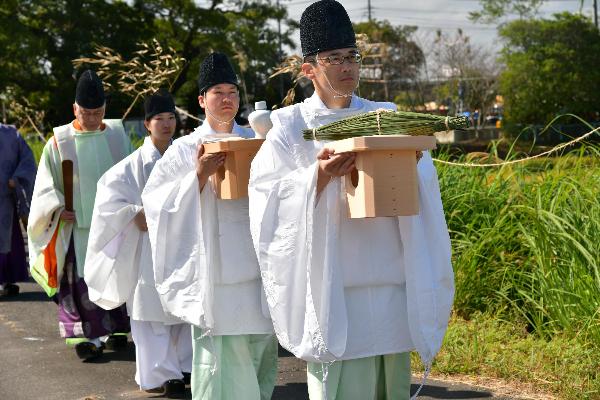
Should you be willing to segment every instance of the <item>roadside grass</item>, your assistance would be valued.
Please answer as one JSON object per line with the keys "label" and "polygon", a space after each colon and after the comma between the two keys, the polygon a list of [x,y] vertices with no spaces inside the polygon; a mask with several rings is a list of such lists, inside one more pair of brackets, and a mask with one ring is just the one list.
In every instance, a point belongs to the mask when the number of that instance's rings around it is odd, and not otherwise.
{"label": "roadside grass", "polygon": [[[561,156],[493,168],[471,168],[437,165],[445,212],[452,242],[456,289],[453,319],[442,351],[436,360],[435,371],[446,373],[479,374],[530,383],[543,390],[567,399],[600,399],[600,241],[600,146],[588,145]],[[497,160],[492,146],[490,159]]]}
{"label": "roadside grass", "polygon": [[[523,398],[527,398],[527,393],[537,393],[540,399],[552,396],[562,399],[600,399],[600,359],[598,351],[598,345],[567,334],[557,334],[548,340],[527,332],[527,322],[515,316],[509,321],[498,315],[474,313],[469,321],[453,315],[441,350],[434,362],[433,375],[466,375],[478,377],[478,383],[485,385],[486,379],[500,378]],[[423,371],[423,366],[413,352],[413,371],[418,377]],[[528,390],[518,391],[519,387],[527,387]]]}

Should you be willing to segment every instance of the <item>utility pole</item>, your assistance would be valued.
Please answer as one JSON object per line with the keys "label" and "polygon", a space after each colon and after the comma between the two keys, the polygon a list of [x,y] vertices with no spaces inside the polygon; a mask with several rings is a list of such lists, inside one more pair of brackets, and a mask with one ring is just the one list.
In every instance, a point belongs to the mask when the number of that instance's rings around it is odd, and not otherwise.
{"label": "utility pole", "polygon": [[[372,9],[371,4],[371,0],[368,0],[368,21],[371,22],[372,20],[372,15],[371,11]],[[593,0],[595,1],[597,0]]]}
{"label": "utility pole", "polygon": [[594,0],[593,3],[594,22],[597,29],[599,27],[598,22],[598,15],[597,0]]}
{"label": "utility pole", "polygon": [[282,58],[282,49],[281,30],[281,18],[279,14],[280,8],[280,4],[279,0],[277,0],[276,5],[278,13],[277,21],[278,25],[278,46],[279,58]]}
{"label": "utility pole", "polygon": [[[279,0],[276,3],[278,15],[277,19],[278,27],[278,62],[281,62],[283,59],[282,42],[281,37],[281,18],[279,12],[281,11],[280,4]],[[284,84],[283,77],[281,74],[278,78],[279,84],[279,90],[281,99],[285,98],[284,97]]]}

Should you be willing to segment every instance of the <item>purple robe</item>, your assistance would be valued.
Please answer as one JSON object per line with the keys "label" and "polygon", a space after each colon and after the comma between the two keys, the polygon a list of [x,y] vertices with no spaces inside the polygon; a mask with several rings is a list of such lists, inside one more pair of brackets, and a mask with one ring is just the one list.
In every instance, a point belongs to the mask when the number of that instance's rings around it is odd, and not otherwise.
{"label": "purple robe", "polygon": [[78,275],[74,247],[72,236],[70,244],[65,260],[64,273],[61,280],[58,295],[58,308],[59,332],[63,338],[94,338],[115,333],[126,333],[130,331],[130,322],[124,305],[108,311],[101,308],[89,300],[88,289],[83,278]]}
{"label": "purple robe", "polygon": [[[0,124],[0,285],[28,280],[28,275],[23,238],[18,218],[27,218],[36,172],[36,164],[30,148],[14,126]],[[9,188],[8,183],[11,179],[16,183],[16,188]]]}

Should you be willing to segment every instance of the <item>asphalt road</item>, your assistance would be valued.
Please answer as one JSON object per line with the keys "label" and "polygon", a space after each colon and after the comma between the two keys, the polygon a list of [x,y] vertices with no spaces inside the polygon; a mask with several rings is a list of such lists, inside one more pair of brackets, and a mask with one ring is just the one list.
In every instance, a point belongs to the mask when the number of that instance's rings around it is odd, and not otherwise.
{"label": "asphalt road", "polygon": [[[35,283],[20,284],[22,293],[16,298],[0,298],[0,400],[84,400],[143,399],[163,398],[140,391],[134,380],[135,366],[134,345],[130,342],[126,351],[119,352],[105,351],[103,358],[96,362],[83,362],[78,359],[73,349],[66,346],[63,339],[59,336],[57,324],[57,308]],[[308,400],[305,363],[280,349],[278,381],[272,399],[283,400]],[[470,387],[429,380],[421,392],[420,399],[501,399],[486,390]],[[413,377],[413,393],[416,388],[420,377]]]}

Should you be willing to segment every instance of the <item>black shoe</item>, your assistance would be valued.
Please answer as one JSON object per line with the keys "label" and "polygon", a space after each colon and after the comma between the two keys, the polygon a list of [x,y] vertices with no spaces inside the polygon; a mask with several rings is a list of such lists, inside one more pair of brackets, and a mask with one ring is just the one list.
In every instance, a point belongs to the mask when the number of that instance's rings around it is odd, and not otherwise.
{"label": "black shoe", "polygon": [[162,386],[152,389],[145,390],[147,393],[158,394],[165,397],[177,399],[185,397],[185,384],[183,380],[178,379],[168,380],[169,381],[164,382]]}
{"label": "black shoe", "polygon": [[116,351],[123,350],[127,348],[128,340],[126,335],[110,335],[109,337],[104,344],[107,350],[111,350]]}
{"label": "black shoe", "polygon": [[0,297],[13,297],[18,295],[20,290],[19,286],[14,284],[7,284],[3,290],[0,290]]}
{"label": "black shoe", "polygon": [[184,398],[185,394],[185,382],[180,379],[167,380],[163,385],[164,391],[164,396],[168,398],[179,399]]}
{"label": "black shoe", "polygon": [[191,373],[189,372],[182,372],[183,376],[183,380],[186,385],[190,385],[191,379]]}
{"label": "black shoe", "polygon": [[79,358],[85,361],[93,360],[99,358],[103,353],[103,346],[98,347],[94,343],[90,342],[82,342],[75,345],[76,354]]}

